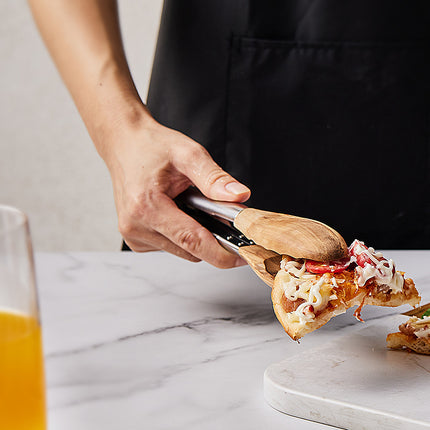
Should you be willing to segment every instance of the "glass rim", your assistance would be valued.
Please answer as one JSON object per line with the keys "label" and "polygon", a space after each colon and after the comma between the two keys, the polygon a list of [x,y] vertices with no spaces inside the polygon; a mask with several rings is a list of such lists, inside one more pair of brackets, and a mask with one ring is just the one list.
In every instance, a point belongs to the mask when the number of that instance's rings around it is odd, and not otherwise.
{"label": "glass rim", "polygon": [[13,222],[11,226],[6,227],[2,228],[0,225],[0,237],[5,236],[10,233],[20,229],[21,228],[27,228],[28,222],[28,216],[21,210],[15,207],[10,205],[0,204],[0,215],[3,213],[9,214],[13,216]]}

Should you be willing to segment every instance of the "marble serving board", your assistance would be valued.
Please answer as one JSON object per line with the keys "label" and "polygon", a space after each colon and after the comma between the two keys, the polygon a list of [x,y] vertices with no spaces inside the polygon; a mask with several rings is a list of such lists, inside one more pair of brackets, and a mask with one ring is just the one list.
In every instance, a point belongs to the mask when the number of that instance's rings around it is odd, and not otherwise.
{"label": "marble serving board", "polygon": [[395,315],[379,319],[374,322],[326,344],[292,356],[267,368],[264,377],[264,392],[266,400],[273,408],[290,415],[350,430],[387,429],[430,429],[430,357],[402,351],[388,350],[385,345],[386,334],[396,331],[399,324],[406,321],[408,317]]}

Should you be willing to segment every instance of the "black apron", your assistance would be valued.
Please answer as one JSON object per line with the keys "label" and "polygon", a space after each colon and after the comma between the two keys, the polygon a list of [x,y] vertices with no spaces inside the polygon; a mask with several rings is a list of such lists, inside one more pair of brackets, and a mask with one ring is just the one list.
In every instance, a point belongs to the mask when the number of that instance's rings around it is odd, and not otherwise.
{"label": "black apron", "polygon": [[335,0],[282,0],[276,1],[246,0],[167,0],[164,5],[147,104],[155,118],[164,125],[181,131],[206,147],[217,163],[253,190],[249,206],[317,219],[337,229],[349,243],[357,237],[378,248],[430,248],[430,4],[428,0],[407,2],[403,0],[355,0],[346,2]]}

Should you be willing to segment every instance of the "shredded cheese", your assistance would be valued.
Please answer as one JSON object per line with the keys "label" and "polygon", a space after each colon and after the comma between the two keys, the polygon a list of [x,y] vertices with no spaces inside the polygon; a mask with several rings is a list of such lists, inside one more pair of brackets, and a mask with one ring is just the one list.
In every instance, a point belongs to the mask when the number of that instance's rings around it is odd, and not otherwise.
{"label": "shredded cheese", "polygon": [[415,316],[413,316],[408,320],[407,325],[408,325],[412,328],[415,335],[419,338],[429,337],[430,335],[430,316],[427,316],[423,318],[419,318]]}
{"label": "shredded cheese", "polygon": [[[306,271],[306,260],[298,260],[288,257],[284,257],[281,262],[280,267],[284,274],[283,283],[285,296],[288,300],[293,301],[300,299],[305,300],[291,313],[302,325],[314,320],[316,313],[326,307],[329,301],[337,299],[336,290],[340,284],[344,283],[345,279],[336,279],[334,275],[326,272],[322,275],[317,275]],[[350,257],[350,262],[357,263],[357,259],[360,259],[360,255],[364,254],[364,268],[357,264],[355,268],[356,278],[356,282],[359,287],[363,287],[371,278],[379,285],[386,285],[395,293],[403,291],[404,279],[400,273],[396,272],[393,260],[384,258],[381,252],[377,252],[371,247],[367,248],[364,243],[356,239],[351,246],[350,249],[355,245],[358,249],[358,253]],[[429,331],[426,326],[425,332]],[[427,322],[430,323],[430,316]]]}
{"label": "shredded cheese", "polygon": [[430,316],[427,316],[422,318],[414,317],[413,318],[413,324],[416,325],[421,325],[430,324]]}
{"label": "shredded cheese", "polygon": [[301,263],[295,260],[289,260],[284,258],[281,262],[280,267],[284,270],[289,273],[292,273],[294,276],[298,278],[302,276],[305,272],[306,271],[305,262]]}
{"label": "shredded cheese", "polygon": [[413,333],[419,338],[429,337],[430,335],[430,327],[426,329],[421,329]]}
{"label": "shredded cheese", "polygon": [[[358,276],[357,282],[360,287],[364,286],[368,280],[374,278],[375,282],[380,285],[386,285],[391,289],[394,294],[402,291],[404,283],[404,278],[397,272],[396,272],[394,263],[392,259],[385,259],[381,253],[374,250],[371,246],[367,250],[363,242],[359,241],[356,239],[351,246],[352,248],[355,242],[362,246],[358,247],[361,251],[359,255],[364,254],[366,258],[370,260],[373,264],[366,261],[363,267],[357,266],[355,270]],[[352,261],[358,262],[355,256],[351,257]]]}
{"label": "shredded cheese", "polygon": [[[305,262],[301,263],[297,261],[284,259],[281,263],[281,268],[289,275],[285,277],[284,288],[284,293],[287,299],[294,301],[301,299],[306,301],[301,303],[294,312],[298,318],[300,323],[304,324],[315,319],[315,312],[316,312],[326,307],[328,302],[337,298],[336,294],[332,294],[332,288],[337,287],[336,280],[329,273],[319,276],[306,272]],[[330,288],[323,289],[322,286],[329,286]]]}

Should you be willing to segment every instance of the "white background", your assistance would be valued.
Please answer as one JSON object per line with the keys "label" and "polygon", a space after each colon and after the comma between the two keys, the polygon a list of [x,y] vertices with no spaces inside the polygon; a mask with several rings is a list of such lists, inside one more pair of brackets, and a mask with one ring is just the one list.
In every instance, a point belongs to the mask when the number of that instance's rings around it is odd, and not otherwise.
{"label": "white background", "polygon": [[[117,222],[109,174],[93,145],[74,105],[55,68],[39,35],[25,0],[1,0],[0,5],[0,165],[0,204],[14,205],[28,213],[35,250],[40,251],[98,250],[116,250],[120,248],[121,238],[117,230]],[[145,101],[162,5],[162,0],[124,0],[119,3],[124,43],[132,72],[141,96]]]}

